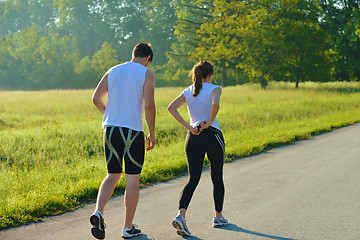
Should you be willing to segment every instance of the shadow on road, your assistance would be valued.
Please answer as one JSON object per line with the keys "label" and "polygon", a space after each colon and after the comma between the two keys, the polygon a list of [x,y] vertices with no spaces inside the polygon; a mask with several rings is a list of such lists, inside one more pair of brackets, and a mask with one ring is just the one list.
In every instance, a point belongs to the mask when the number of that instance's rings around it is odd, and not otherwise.
{"label": "shadow on road", "polygon": [[297,239],[289,238],[288,238],[277,236],[267,234],[256,232],[241,228],[234,224],[229,224],[227,225],[222,227],[219,229],[225,230],[237,232],[245,233],[253,235],[260,236],[266,238],[280,240],[295,240]]}
{"label": "shadow on road", "polygon": [[138,236],[135,238],[133,239],[140,240],[156,240],[153,238],[148,238],[146,234],[140,234],[142,235]]}
{"label": "shadow on road", "polygon": [[183,236],[182,238],[185,240],[185,239],[188,240],[205,240],[203,239],[202,239],[192,235],[193,236],[187,237]]}
{"label": "shadow on road", "polygon": [[[142,234],[142,235],[135,237],[134,240],[155,240],[155,238],[148,238],[146,234]],[[185,240],[205,240],[200,238],[199,238],[195,236],[190,236],[192,237],[181,237]]]}

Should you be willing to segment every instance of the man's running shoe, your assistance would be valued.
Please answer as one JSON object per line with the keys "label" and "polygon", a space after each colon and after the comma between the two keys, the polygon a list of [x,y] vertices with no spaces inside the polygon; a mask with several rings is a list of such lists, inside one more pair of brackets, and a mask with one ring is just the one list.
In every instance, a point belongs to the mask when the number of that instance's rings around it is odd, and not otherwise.
{"label": "man's running shoe", "polygon": [[191,236],[191,234],[187,227],[185,218],[183,218],[180,214],[176,216],[172,222],[173,227],[176,229],[177,229],[177,234],[183,236]]}
{"label": "man's running shoe", "polygon": [[93,236],[98,239],[104,239],[105,237],[105,226],[104,219],[100,211],[98,210],[96,210],[90,218],[90,222],[93,226],[91,230]]}
{"label": "man's running shoe", "polygon": [[141,231],[142,230],[137,229],[136,230],[137,226],[133,224],[131,229],[126,227],[123,227],[122,230],[122,238],[125,238],[126,239],[138,236],[142,234]]}
{"label": "man's running shoe", "polygon": [[222,215],[220,219],[220,217],[214,217],[213,222],[213,227],[218,227],[223,226],[228,224],[228,220],[226,219],[225,219]]}

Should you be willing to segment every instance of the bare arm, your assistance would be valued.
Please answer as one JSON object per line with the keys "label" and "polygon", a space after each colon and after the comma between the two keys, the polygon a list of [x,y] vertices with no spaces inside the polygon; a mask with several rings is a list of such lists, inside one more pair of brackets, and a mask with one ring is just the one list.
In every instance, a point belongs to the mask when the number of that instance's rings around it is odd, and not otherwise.
{"label": "bare arm", "polygon": [[108,75],[110,71],[108,71],[102,78],[98,84],[93,94],[92,99],[93,102],[101,113],[104,114],[105,112],[106,104],[104,100],[104,98],[108,91],[108,80],[107,82]]}
{"label": "bare arm", "polygon": [[199,135],[200,133],[197,128],[194,128],[184,120],[180,114],[177,109],[184,105],[186,102],[185,98],[183,94],[180,94],[177,98],[172,101],[168,107],[168,110],[176,120],[186,128],[194,135]]}
{"label": "bare arm", "polygon": [[155,129],[156,109],[154,95],[156,79],[155,75],[151,70],[147,70],[145,78],[144,90],[145,112],[145,116],[149,132],[147,150],[150,150],[154,148],[155,144]]}
{"label": "bare arm", "polygon": [[214,121],[219,109],[220,96],[221,96],[222,89],[219,87],[214,89],[211,95],[212,101],[211,111],[210,115],[210,119],[201,123],[201,128],[203,129],[207,129],[213,122]]}

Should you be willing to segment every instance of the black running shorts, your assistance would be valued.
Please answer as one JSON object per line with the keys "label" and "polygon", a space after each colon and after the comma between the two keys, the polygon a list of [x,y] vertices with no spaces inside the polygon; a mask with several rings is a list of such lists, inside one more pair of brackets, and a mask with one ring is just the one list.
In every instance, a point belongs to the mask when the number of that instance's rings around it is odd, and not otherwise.
{"label": "black running shorts", "polygon": [[104,146],[105,154],[107,165],[108,173],[122,173],[122,160],[124,157],[125,167],[125,174],[141,174],[142,166],[144,162],[145,150],[145,146],[144,133],[141,131],[137,131],[127,128],[123,127],[111,126],[106,126],[104,133]]}

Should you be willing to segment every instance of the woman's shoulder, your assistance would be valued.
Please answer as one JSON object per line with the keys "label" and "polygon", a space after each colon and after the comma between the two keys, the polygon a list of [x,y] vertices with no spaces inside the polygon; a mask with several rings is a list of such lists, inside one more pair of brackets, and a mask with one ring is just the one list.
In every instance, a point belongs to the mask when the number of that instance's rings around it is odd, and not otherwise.
{"label": "woman's shoulder", "polygon": [[183,94],[185,94],[192,93],[193,89],[193,85],[190,85],[190,86],[183,90]]}
{"label": "woman's shoulder", "polygon": [[216,89],[218,88],[221,89],[221,86],[210,83],[204,83],[203,86],[204,86],[210,90],[211,92]]}

